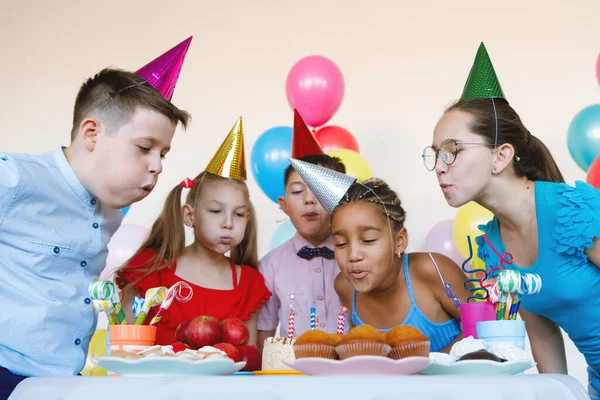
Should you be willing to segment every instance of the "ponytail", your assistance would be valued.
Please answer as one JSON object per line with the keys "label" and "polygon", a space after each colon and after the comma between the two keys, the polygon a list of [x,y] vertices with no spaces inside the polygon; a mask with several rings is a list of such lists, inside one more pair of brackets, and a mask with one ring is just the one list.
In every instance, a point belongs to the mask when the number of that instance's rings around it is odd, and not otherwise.
{"label": "ponytail", "polygon": [[548,148],[540,139],[528,133],[528,144],[527,149],[523,157],[520,157],[518,161],[514,163],[516,173],[522,176],[526,176],[529,180],[536,181],[538,180],[565,183],[564,179],[560,170]]}
{"label": "ponytail", "polygon": [[129,267],[129,263],[139,255],[142,251],[150,249],[157,253],[135,272],[140,272],[141,276],[133,282],[127,282],[127,284],[123,289],[123,293],[127,290],[134,287],[140,281],[153,273],[173,266],[175,262],[183,253],[185,245],[185,233],[184,226],[181,214],[181,203],[182,185],[176,185],[168,195],[161,213],[154,223],[148,236],[135,254],[120,267],[116,274],[117,278],[120,272],[126,271]]}

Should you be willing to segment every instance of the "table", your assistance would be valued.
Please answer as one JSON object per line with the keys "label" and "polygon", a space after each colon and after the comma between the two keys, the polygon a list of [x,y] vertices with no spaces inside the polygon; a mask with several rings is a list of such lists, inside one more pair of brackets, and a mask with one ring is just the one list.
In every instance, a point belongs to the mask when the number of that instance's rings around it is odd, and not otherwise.
{"label": "table", "polygon": [[473,398],[489,400],[514,399],[524,400],[533,399],[589,399],[586,391],[576,379],[566,375],[537,374],[514,376],[468,376],[464,375],[426,376],[352,376],[344,377],[274,376],[221,376],[167,377],[80,377],[32,378],[23,380],[8,400],[50,400],[185,399],[195,400],[202,399],[220,400],[249,399],[274,400],[357,399],[365,400],[410,399],[462,400]]}

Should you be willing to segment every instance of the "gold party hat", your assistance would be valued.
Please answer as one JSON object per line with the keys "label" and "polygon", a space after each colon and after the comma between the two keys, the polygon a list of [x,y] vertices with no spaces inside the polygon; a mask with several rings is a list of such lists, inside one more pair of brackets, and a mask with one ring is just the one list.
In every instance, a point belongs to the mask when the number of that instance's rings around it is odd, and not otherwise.
{"label": "gold party hat", "polygon": [[246,171],[244,146],[242,120],[242,117],[239,117],[229,133],[205,169],[207,172],[227,178],[245,181],[247,176]]}

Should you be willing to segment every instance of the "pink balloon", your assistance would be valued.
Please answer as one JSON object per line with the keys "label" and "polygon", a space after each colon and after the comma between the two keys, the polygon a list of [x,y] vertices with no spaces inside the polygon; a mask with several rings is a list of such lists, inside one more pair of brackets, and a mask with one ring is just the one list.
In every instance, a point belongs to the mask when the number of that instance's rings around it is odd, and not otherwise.
{"label": "pink balloon", "polygon": [[331,119],[340,107],[345,91],[344,79],[340,70],[335,63],[326,57],[318,56],[308,56],[298,61],[292,68],[288,74],[286,82],[286,93],[288,101],[292,109],[296,109],[302,116],[307,125],[314,127],[321,126]]}
{"label": "pink balloon", "polygon": [[[444,220],[436,224],[428,233],[425,240],[423,251],[440,253],[448,257],[461,266],[465,259],[460,253],[456,247],[453,237],[453,226],[454,220],[450,219],[451,220]],[[467,269],[471,269],[468,265]]]}
{"label": "pink balloon", "polygon": [[150,230],[142,226],[133,224],[122,224],[112,237],[108,244],[109,251],[106,262],[106,266],[100,276],[100,279],[112,280],[114,276],[115,271],[123,265],[140,247]]}

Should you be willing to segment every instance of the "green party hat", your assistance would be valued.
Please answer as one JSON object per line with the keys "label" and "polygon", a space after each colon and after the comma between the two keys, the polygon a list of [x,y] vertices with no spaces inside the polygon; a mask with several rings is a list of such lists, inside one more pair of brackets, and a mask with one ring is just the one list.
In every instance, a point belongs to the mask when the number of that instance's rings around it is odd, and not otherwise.
{"label": "green party hat", "polygon": [[469,75],[464,87],[463,92],[460,98],[461,101],[466,101],[478,99],[499,98],[505,98],[504,94],[487,51],[483,42],[482,42],[479,47]]}

